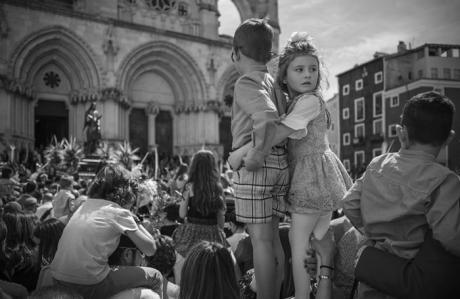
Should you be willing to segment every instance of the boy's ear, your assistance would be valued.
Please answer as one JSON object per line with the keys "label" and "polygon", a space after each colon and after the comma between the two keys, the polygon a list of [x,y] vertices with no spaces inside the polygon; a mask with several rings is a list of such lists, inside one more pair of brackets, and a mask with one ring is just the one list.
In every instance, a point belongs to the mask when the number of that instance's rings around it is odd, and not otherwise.
{"label": "boy's ear", "polygon": [[401,144],[401,148],[406,149],[409,147],[409,141],[407,132],[406,128],[400,125],[396,125],[396,131],[400,144]]}
{"label": "boy's ear", "polygon": [[447,145],[454,139],[455,135],[455,131],[453,130],[452,129],[449,133],[449,135],[447,139],[446,140],[443,145],[445,146]]}

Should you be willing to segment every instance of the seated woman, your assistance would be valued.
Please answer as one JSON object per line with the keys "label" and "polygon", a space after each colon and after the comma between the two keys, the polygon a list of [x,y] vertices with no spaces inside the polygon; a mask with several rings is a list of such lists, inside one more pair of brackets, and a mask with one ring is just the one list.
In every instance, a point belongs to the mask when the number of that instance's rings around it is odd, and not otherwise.
{"label": "seated woman", "polygon": [[138,224],[129,209],[135,202],[136,186],[130,172],[119,165],[113,165],[109,164],[99,171],[88,190],[88,199],[73,215],[66,226],[59,242],[57,251],[50,267],[52,275],[58,284],[71,288],[82,294],[84,298],[107,298],[124,290],[139,287],[145,287],[153,290],[161,296],[162,292],[162,280],[161,273],[153,268],[130,266],[111,269],[108,263],[108,258],[117,248],[121,235],[126,235],[131,239],[140,251],[149,257],[155,253],[156,248],[154,239],[143,226]]}

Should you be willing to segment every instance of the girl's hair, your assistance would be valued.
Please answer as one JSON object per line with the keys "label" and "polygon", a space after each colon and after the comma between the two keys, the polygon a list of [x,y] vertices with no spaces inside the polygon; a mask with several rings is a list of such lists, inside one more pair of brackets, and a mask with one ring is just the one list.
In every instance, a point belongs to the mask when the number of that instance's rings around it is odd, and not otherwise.
{"label": "girl's hair", "polygon": [[[294,32],[291,36],[279,57],[277,79],[277,83],[283,92],[288,93],[288,88],[285,82],[287,74],[287,70],[290,64],[296,57],[308,55],[316,58],[318,65],[318,80],[314,91],[325,105],[324,99],[322,97],[322,91],[328,88],[329,84],[327,79],[326,68],[317,48],[312,41],[312,37],[306,32]],[[329,129],[331,123],[331,117],[329,112],[326,108],[327,125]]]}
{"label": "girl's hair", "polygon": [[3,215],[3,219],[6,226],[6,232],[5,247],[2,255],[6,258],[5,268],[8,273],[12,275],[18,270],[21,269],[34,267],[33,260],[33,252],[36,245],[32,237],[34,229],[34,219],[21,212],[14,213],[6,213]]}
{"label": "girl's hair", "polygon": [[277,82],[283,92],[288,93],[287,84],[283,82],[285,80],[288,66],[296,57],[308,55],[316,58],[318,62],[319,72],[318,81],[315,90],[316,92],[320,92],[324,89],[328,87],[327,75],[326,74],[326,69],[320,55],[317,47],[313,44],[311,36],[305,32],[294,32],[291,36],[279,57],[277,78]]}
{"label": "girl's hair", "polygon": [[99,198],[111,201],[116,203],[123,207],[127,204],[135,202],[138,186],[138,184],[130,172],[120,165],[118,164],[108,164],[101,169],[91,183],[88,190],[88,197],[93,198]]}
{"label": "girl's hair", "polygon": [[228,250],[218,243],[203,241],[193,247],[185,260],[181,275],[181,282],[179,299],[196,299],[194,298],[209,299],[219,298],[228,299],[235,299],[239,298],[239,292],[232,258]]}
{"label": "girl's hair", "polygon": [[205,150],[199,150],[193,157],[190,168],[188,182],[193,184],[193,204],[200,213],[206,215],[210,213],[215,212],[224,208],[223,193],[223,189],[221,184],[215,156],[211,151]]}
{"label": "girl's hair", "polygon": [[38,225],[34,232],[34,236],[40,240],[39,247],[39,257],[37,261],[38,266],[45,265],[51,263],[57,249],[58,243],[60,239],[65,226],[62,222],[55,218],[49,218]]}

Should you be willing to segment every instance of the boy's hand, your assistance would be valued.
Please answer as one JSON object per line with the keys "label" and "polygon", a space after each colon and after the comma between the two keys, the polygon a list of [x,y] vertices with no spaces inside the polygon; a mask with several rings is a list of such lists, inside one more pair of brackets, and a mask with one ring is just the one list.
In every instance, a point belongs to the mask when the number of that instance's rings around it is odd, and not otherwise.
{"label": "boy's hand", "polygon": [[232,170],[236,171],[240,169],[242,167],[243,159],[251,148],[251,143],[247,143],[247,144],[236,150],[230,153],[230,155],[228,159],[228,162]]}
{"label": "boy's hand", "polygon": [[245,168],[249,171],[256,171],[261,168],[264,164],[265,158],[265,153],[254,149],[255,148],[251,148],[251,149],[243,160],[244,160]]}

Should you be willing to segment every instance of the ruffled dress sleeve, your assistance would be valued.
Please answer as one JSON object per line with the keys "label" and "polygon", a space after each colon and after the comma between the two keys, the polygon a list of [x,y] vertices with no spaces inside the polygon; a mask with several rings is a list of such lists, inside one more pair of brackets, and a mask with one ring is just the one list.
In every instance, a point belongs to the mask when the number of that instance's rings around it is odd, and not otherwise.
{"label": "ruffled dress sleeve", "polygon": [[296,139],[300,139],[306,136],[308,132],[307,127],[308,123],[316,118],[320,114],[321,110],[321,99],[315,95],[311,94],[306,94],[301,96],[294,104],[292,111],[280,122],[288,127],[295,130],[297,130],[287,138]]}

